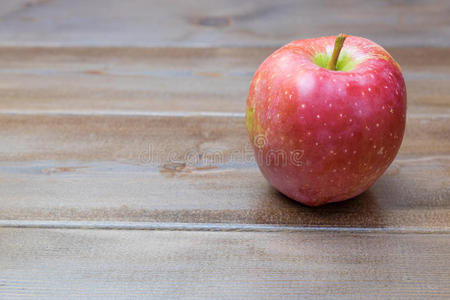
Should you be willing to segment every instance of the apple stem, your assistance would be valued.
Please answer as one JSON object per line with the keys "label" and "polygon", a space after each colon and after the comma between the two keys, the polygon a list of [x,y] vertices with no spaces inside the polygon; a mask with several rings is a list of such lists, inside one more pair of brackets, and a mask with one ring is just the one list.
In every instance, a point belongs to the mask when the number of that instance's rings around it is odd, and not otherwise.
{"label": "apple stem", "polygon": [[332,55],[327,65],[327,69],[332,70],[336,70],[337,63],[338,59],[340,53],[347,35],[340,33],[336,38],[334,47]]}

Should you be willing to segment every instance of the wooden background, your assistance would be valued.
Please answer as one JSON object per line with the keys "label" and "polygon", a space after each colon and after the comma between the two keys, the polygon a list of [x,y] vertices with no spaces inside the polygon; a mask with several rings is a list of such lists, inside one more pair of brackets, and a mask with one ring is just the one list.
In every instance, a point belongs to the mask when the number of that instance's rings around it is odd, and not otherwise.
{"label": "wooden background", "polygon": [[[138,1],[2,0],[0,7],[0,298],[129,298],[133,297],[231,299],[329,298],[412,299],[450,299],[450,1],[358,1],[354,0],[330,1]],[[245,98],[252,74],[265,57],[290,40],[341,33],[365,36],[384,46],[402,66],[408,90],[408,114],[406,135],[397,160],[369,191],[348,201],[315,208],[304,207],[280,195],[264,180],[252,158],[244,121]],[[212,151],[220,151],[221,157],[204,159]]]}

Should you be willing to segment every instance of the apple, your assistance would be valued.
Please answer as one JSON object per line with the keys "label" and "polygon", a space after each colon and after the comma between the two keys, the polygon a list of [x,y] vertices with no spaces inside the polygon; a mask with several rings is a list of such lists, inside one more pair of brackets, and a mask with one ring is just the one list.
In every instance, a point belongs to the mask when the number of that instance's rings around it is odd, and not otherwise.
{"label": "apple", "polygon": [[368,189],[383,173],[394,159],[400,147],[404,133],[406,120],[406,89],[400,67],[384,48],[369,40],[361,37],[341,35],[294,41],[284,46],[269,56],[258,68],[251,82],[246,105],[246,123],[257,163],[262,173],[272,186],[288,197],[307,205],[314,206],[345,200],[354,197]]}

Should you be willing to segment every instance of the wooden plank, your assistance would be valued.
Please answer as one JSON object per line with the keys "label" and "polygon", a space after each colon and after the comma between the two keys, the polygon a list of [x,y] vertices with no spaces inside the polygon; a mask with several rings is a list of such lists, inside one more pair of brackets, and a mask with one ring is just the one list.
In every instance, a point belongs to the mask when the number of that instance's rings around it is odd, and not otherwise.
{"label": "wooden plank", "polygon": [[[0,111],[18,111],[43,112],[48,111],[91,112],[117,111],[131,114],[138,111],[244,112],[249,83],[254,72],[260,64],[275,48],[80,48],[22,48],[0,48]],[[391,48],[388,49],[403,67],[408,90],[408,109],[410,114],[450,114],[450,48]]]}
{"label": "wooden plank", "polygon": [[151,117],[66,115],[0,115],[0,219],[161,221],[166,222],[210,222],[286,224],[308,226],[401,227],[450,228],[450,159],[449,118],[426,117],[409,119],[407,133],[399,157],[382,178],[366,193],[350,201],[314,209],[302,206],[284,197],[271,188],[261,175],[254,162],[242,117],[222,117],[188,116],[184,117],[156,116]]}
{"label": "wooden plank", "polygon": [[411,229],[419,227],[427,229],[446,230],[450,229],[450,193],[449,189],[450,159],[437,159],[421,161],[398,160],[375,184],[369,191],[351,200],[318,208],[305,207],[283,196],[270,187],[256,167],[239,169],[228,168],[206,171],[202,170],[168,173],[164,170],[153,170],[148,167],[133,167],[129,165],[108,163],[87,164],[65,163],[53,163],[1,165],[0,182],[0,219],[35,220],[90,220],[204,223],[279,224],[305,226],[334,226],[378,228],[382,227]]}
{"label": "wooden plank", "polygon": [[175,232],[161,231],[10,229],[0,228],[0,297],[9,299],[30,297],[46,299],[75,299],[87,297],[96,298],[113,297],[117,299],[142,298],[193,298],[210,299],[212,294],[217,299],[278,299],[282,298],[323,299],[448,299],[450,295],[449,283],[450,263],[450,239],[448,234],[377,234],[322,232],[318,233],[304,232],[291,233],[283,232]]}
{"label": "wooden plank", "polygon": [[[197,155],[209,151],[220,151],[222,162],[227,162],[235,151],[243,151],[250,148],[244,116],[239,114],[212,114],[208,115],[194,114],[176,114],[168,113],[130,116],[113,114],[97,115],[89,113],[75,115],[67,114],[0,114],[0,161],[5,162],[50,160],[99,161],[112,161],[142,164],[149,160],[144,157],[151,149],[157,154],[167,157],[157,163],[164,163],[173,154],[172,160],[183,160],[188,150],[195,150]],[[450,148],[450,117],[429,115],[408,117],[406,132],[400,152],[402,156],[431,155],[448,155]],[[243,160],[242,155],[235,158],[239,162]]]}
{"label": "wooden plank", "polygon": [[423,45],[450,46],[450,23],[448,18],[449,4],[448,0],[422,1],[393,1],[386,0],[367,3],[356,0],[348,0],[337,3],[331,0],[309,1],[290,0],[278,2],[268,0],[256,1],[249,0],[237,2],[224,0],[211,1],[205,0],[192,2],[155,0],[150,2],[143,0],[130,1],[110,0],[85,1],[81,3],[68,0],[62,1],[34,0],[10,0],[0,7],[0,45],[56,45],[71,46],[75,45],[118,46],[208,46],[215,45],[252,46],[256,45],[277,46],[295,39],[336,34],[342,32],[365,36],[387,46],[419,46]]}

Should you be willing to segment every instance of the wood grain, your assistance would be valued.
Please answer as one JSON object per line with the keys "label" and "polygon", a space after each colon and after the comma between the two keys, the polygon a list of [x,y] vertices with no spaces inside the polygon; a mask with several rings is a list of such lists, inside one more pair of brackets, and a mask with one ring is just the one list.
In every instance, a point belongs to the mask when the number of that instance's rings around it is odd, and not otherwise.
{"label": "wood grain", "polygon": [[0,7],[0,45],[47,45],[77,46],[81,45],[100,46],[278,46],[292,40],[303,38],[337,34],[343,32],[364,36],[387,46],[450,46],[449,2],[445,0],[425,1],[389,1],[363,2],[356,0],[349,0],[337,2],[330,0],[308,1],[289,0],[278,2],[268,0],[252,1],[205,0],[197,1],[175,1],[155,0],[150,2],[143,0],[128,1],[114,0],[79,1],[23,0],[10,0]]}
{"label": "wood grain", "polygon": [[374,234],[323,232],[318,233],[254,232],[195,232],[84,230],[12,229],[0,228],[0,297],[9,299],[29,297],[51,299],[63,297],[67,299],[113,297],[117,299],[142,298],[210,298],[213,294],[215,299],[299,299],[335,298],[356,299],[445,299],[450,298],[449,280],[450,240],[447,234],[430,235],[424,234]]}
{"label": "wood grain", "polygon": [[184,117],[154,116],[146,117],[140,116],[34,115],[0,115],[0,219],[155,221],[166,222],[200,222],[288,224],[310,226],[399,227],[449,228],[450,204],[449,118],[427,117],[409,119],[407,133],[399,157],[384,176],[366,193],[346,203],[329,205],[318,209],[306,208],[284,197],[271,188],[261,175],[255,164],[242,117],[220,117],[190,116]]}
{"label": "wood grain", "polygon": [[[258,66],[276,48],[75,48],[16,48],[2,47],[0,54],[0,112],[16,111],[29,112],[61,111],[68,112],[118,112],[131,114],[150,111],[202,112],[244,112],[245,103],[251,78]],[[413,114],[450,114],[450,48],[389,48],[388,50],[403,67],[408,91],[408,113]]]}

